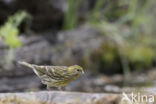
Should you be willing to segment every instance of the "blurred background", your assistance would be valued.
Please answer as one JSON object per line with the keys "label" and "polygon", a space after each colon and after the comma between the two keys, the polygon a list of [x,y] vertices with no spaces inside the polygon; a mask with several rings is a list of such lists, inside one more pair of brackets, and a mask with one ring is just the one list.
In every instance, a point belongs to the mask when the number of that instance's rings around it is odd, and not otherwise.
{"label": "blurred background", "polygon": [[85,68],[86,75],[68,85],[65,89],[69,91],[94,92],[108,92],[119,93],[123,91],[129,91],[135,88],[147,88],[146,91],[152,91],[156,90],[156,72],[155,68],[156,64],[156,40],[155,42],[156,34],[156,24],[155,20],[156,14],[156,0],[0,0],[0,92],[32,91],[46,90],[46,86],[40,83],[39,79],[30,69],[17,64],[18,61],[25,61],[29,63],[40,65],[63,65],[67,66],[77,64]]}

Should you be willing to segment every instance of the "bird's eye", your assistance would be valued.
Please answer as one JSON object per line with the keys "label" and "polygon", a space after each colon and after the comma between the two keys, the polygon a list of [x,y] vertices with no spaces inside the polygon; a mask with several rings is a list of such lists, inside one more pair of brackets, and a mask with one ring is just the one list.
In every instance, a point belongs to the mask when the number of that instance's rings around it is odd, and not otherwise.
{"label": "bird's eye", "polygon": [[76,70],[79,72],[82,70],[78,69]]}

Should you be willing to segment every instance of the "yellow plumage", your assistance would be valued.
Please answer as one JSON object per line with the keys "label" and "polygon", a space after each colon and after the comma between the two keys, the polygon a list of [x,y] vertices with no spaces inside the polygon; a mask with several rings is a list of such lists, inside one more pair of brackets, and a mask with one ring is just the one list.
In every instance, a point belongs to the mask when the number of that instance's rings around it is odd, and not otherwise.
{"label": "yellow plumage", "polygon": [[60,87],[65,86],[71,82],[72,81],[76,79],[82,75],[84,73],[83,68],[77,65],[69,66],[70,67],[64,66],[47,66],[37,65],[31,64],[24,62],[20,62],[18,63],[26,66],[32,69],[33,69],[33,70],[37,76],[41,79],[41,82],[46,85],[47,85],[48,89],[50,87]]}

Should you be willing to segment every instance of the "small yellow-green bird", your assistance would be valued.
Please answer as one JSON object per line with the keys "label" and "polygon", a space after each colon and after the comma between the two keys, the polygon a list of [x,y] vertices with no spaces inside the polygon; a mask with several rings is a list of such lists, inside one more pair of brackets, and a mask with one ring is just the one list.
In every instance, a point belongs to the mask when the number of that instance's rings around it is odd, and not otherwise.
{"label": "small yellow-green bird", "polygon": [[33,70],[38,77],[40,78],[42,83],[48,86],[47,87],[49,90],[52,87],[58,87],[60,88],[67,85],[68,84],[72,81],[76,79],[82,75],[84,74],[83,68],[77,65],[69,66],[70,67],[64,66],[46,66],[38,65],[30,64],[26,62],[20,62],[18,63],[26,66],[32,69],[33,69]]}

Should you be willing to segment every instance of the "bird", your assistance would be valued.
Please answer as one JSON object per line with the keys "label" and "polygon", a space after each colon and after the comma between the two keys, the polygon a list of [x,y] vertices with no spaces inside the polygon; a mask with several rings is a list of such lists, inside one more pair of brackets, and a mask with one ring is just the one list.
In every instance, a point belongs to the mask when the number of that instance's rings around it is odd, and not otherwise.
{"label": "bird", "polygon": [[60,89],[61,91],[62,89],[60,88],[64,87],[74,80],[75,80],[84,74],[84,71],[82,67],[78,65],[66,66],[58,66],[42,65],[37,65],[28,63],[23,61],[19,61],[18,63],[22,65],[26,66],[32,69],[37,76],[38,76],[41,81],[42,84],[46,85],[48,90],[51,90],[52,87],[56,87]]}

